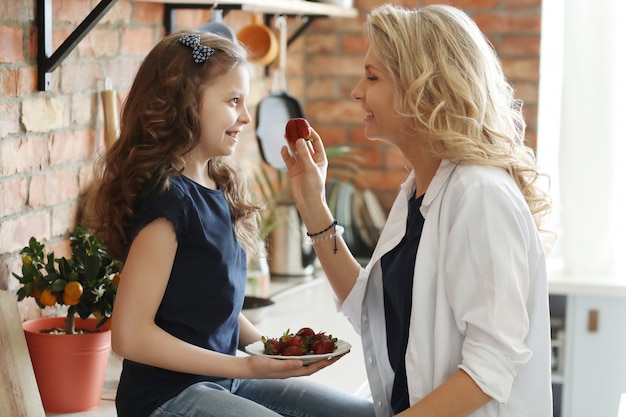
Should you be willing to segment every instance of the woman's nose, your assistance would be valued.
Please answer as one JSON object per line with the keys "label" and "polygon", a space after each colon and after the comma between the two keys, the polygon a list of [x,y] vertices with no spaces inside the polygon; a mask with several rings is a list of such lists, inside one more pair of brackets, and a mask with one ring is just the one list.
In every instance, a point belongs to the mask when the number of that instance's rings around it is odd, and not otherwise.
{"label": "woman's nose", "polygon": [[351,93],[351,98],[358,101],[363,99],[363,94],[360,87],[361,83],[360,80],[355,86]]}

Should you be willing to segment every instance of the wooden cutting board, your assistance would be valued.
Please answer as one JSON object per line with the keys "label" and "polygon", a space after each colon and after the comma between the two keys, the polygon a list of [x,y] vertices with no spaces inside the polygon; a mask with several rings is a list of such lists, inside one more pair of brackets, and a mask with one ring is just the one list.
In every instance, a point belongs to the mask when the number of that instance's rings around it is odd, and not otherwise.
{"label": "wooden cutting board", "polygon": [[15,294],[0,290],[0,416],[23,417],[46,417],[39,393],[26,342],[17,305],[17,300]]}

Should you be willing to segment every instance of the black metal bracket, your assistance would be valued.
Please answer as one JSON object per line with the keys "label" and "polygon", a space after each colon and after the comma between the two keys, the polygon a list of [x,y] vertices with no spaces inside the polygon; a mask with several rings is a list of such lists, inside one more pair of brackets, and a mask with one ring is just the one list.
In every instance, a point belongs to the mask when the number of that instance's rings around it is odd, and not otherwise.
{"label": "black metal bracket", "polygon": [[38,49],[37,55],[38,73],[38,91],[47,91],[51,89],[52,81],[52,73],[75,48],[80,42],[98,22],[113,6],[118,0],[102,0],[74,30],[52,54],[52,0],[37,0]]}

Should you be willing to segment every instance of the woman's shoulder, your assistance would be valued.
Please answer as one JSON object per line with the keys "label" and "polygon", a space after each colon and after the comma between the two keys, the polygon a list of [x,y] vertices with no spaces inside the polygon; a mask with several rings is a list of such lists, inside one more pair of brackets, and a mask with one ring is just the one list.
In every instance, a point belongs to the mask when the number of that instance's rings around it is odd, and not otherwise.
{"label": "woman's shoulder", "polygon": [[508,201],[515,201],[516,206],[525,202],[522,194],[514,179],[505,169],[500,167],[463,164],[459,164],[451,175],[448,187],[448,195],[450,191],[460,199],[474,198],[485,199],[491,201],[504,199]]}
{"label": "woman's shoulder", "polygon": [[470,187],[481,186],[512,187],[510,186],[515,186],[514,178],[503,168],[494,166],[487,166],[471,164],[459,164],[454,171],[452,175],[453,180],[461,185]]}

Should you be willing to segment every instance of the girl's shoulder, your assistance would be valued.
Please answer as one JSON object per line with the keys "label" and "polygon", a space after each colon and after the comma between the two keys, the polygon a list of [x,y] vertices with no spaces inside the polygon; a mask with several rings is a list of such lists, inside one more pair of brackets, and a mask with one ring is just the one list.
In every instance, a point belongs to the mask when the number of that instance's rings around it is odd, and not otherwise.
{"label": "girl's shoulder", "polygon": [[191,198],[183,183],[176,176],[169,180],[168,186],[164,188],[160,185],[154,187],[146,193],[138,202],[136,209],[135,230],[139,230],[147,224],[158,218],[164,218],[172,222],[178,232],[184,229],[186,216],[190,209],[191,202]]}
{"label": "girl's shoulder", "polygon": [[168,181],[168,185],[165,187],[161,184],[153,186],[140,200],[143,207],[148,206],[155,206],[166,205],[172,203],[184,204],[185,200],[189,199],[190,196],[188,191],[183,182],[179,177],[173,177]]}

